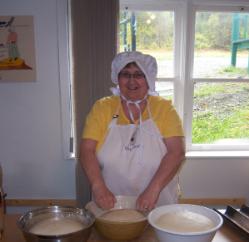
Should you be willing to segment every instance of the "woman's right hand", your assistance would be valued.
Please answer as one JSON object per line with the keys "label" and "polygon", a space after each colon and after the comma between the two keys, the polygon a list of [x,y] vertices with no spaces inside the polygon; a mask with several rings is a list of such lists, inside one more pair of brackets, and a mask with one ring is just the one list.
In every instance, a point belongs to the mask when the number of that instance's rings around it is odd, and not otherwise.
{"label": "woman's right hand", "polygon": [[116,203],[116,199],[113,193],[107,188],[105,184],[95,184],[92,186],[92,190],[95,202],[97,203],[97,205],[103,209],[109,209],[113,208],[115,203]]}

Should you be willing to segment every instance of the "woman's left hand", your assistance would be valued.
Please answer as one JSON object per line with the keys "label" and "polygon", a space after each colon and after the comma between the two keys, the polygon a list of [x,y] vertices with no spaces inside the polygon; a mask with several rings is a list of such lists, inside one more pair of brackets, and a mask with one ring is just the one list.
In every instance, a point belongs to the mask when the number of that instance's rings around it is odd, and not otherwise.
{"label": "woman's left hand", "polygon": [[173,178],[176,174],[180,167],[183,160],[184,160],[185,156],[184,140],[183,137],[171,137],[166,139],[165,137],[164,142],[167,149],[167,153],[165,155],[162,159],[160,165],[157,170],[155,174],[151,180],[148,186],[139,196],[136,203],[138,209],[142,211],[150,211],[155,207],[159,197],[161,191]]}
{"label": "woman's left hand", "polygon": [[156,205],[159,195],[160,192],[154,191],[156,190],[152,191],[152,190],[147,188],[142,194],[140,194],[136,202],[136,206],[138,210],[142,211],[147,212],[153,209]]}

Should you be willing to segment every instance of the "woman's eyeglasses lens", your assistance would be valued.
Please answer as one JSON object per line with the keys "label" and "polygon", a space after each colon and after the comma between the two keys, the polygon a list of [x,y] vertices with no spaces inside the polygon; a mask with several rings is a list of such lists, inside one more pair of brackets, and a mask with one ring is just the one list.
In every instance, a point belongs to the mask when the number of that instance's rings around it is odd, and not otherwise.
{"label": "woman's eyeglasses lens", "polygon": [[132,74],[127,72],[121,72],[119,75],[120,78],[130,79],[131,78],[137,79],[141,79],[145,78],[145,75],[142,73],[136,73]]}

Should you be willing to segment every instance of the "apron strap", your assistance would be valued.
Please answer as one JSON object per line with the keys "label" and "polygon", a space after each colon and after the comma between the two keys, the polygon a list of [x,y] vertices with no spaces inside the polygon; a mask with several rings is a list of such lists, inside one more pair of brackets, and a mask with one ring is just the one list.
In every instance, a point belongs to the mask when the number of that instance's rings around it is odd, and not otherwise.
{"label": "apron strap", "polygon": [[141,109],[139,105],[142,101],[146,100],[147,103],[147,99],[148,95],[146,94],[144,98],[140,100],[134,101],[129,100],[121,94],[121,98],[124,100],[125,100],[129,114],[130,117],[134,124],[135,122],[134,116],[130,108],[130,104],[134,104],[137,108],[139,111],[139,126],[142,122],[142,114]]}

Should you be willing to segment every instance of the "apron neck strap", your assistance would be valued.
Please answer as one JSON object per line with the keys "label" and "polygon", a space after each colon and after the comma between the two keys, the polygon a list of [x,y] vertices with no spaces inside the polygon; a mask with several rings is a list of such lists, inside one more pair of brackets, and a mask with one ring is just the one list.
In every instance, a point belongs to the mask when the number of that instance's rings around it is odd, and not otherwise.
{"label": "apron neck strap", "polygon": [[133,104],[135,105],[139,112],[139,124],[143,123],[142,122],[142,112],[139,104],[144,101],[148,102],[147,101],[147,99],[148,95],[146,94],[144,98],[140,100],[134,101],[129,100],[121,94],[120,97],[121,95],[121,97],[125,102],[126,103],[129,114],[130,117],[134,124],[135,122],[134,116],[131,110],[130,105]]}

